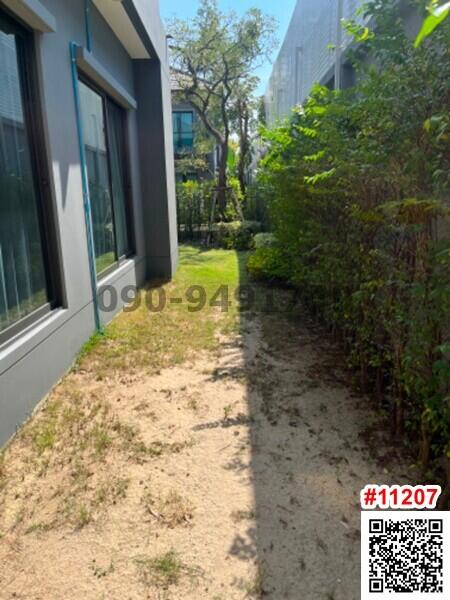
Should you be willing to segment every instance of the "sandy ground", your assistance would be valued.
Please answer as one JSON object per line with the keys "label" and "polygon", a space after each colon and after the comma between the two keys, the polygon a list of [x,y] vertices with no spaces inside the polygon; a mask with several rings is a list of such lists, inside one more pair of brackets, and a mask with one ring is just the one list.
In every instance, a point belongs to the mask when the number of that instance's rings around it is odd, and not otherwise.
{"label": "sandy ground", "polygon": [[[93,404],[99,397],[108,406],[92,415],[123,435],[107,441],[108,451],[87,461],[82,485],[73,483],[81,476],[74,456],[64,458],[64,443],[39,470],[28,449],[26,436],[18,436],[7,456],[7,483],[0,498],[0,600],[125,600],[156,599],[187,600],[227,600],[251,598],[318,600],[357,600],[359,596],[359,491],[367,483],[402,482],[408,473],[394,452],[374,453],[378,438],[375,414],[368,410],[369,399],[356,396],[347,386],[338,355],[324,342],[322,333],[309,321],[282,315],[252,315],[243,319],[240,333],[221,340],[220,351],[150,377],[143,374],[95,382],[78,373],[69,376],[71,384],[87,393]],[[172,552],[178,562],[175,577],[166,579],[154,567],[153,558]],[[162,450],[140,455],[134,438],[139,430],[139,443]],[[70,496],[84,504],[71,513]],[[101,481],[111,484],[102,493]]]}

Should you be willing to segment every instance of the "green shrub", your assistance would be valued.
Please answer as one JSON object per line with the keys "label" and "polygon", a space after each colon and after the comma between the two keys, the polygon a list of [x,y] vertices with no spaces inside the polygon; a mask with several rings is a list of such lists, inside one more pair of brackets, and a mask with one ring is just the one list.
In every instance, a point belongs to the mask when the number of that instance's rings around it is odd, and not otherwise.
{"label": "green shrub", "polygon": [[271,233],[257,233],[253,239],[253,246],[255,249],[264,248],[268,248],[272,247],[276,245],[276,240],[275,236]]}
{"label": "green shrub", "polygon": [[193,239],[196,233],[200,231],[202,227],[209,223],[213,194],[213,181],[203,180],[205,181],[193,181],[179,182],[176,187],[177,205],[177,213],[180,237],[186,239]]}
{"label": "green shrub", "polygon": [[260,247],[253,253],[250,256],[247,263],[247,268],[251,276],[257,279],[280,280],[290,281],[293,274],[291,266],[285,255],[281,249],[277,247]]}
{"label": "green shrub", "polygon": [[233,222],[226,223],[222,222],[217,224],[214,231],[214,238],[217,245],[225,249],[244,250],[249,250],[252,246],[254,234],[258,233],[261,229],[261,224],[254,221],[231,221]]}
{"label": "green shrub", "polygon": [[354,89],[336,92],[317,86],[303,107],[295,110],[290,121],[264,133],[268,149],[259,169],[259,190],[265,190],[272,228],[280,246],[258,248],[249,260],[249,271],[257,277],[283,278],[298,286],[303,298],[342,341],[362,391],[373,392],[391,414],[393,430],[399,438],[406,437],[411,447],[417,446],[420,463],[426,468],[432,459],[450,458],[450,369],[448,335],[450,328],[450,242],[448,234],[449,194],[448,141],[450,137],[450,96],[442,93],[450,79],[450,56],[446,50],[450,24],[444,22],[427,44],[415,49],[399,25],[396,3],[392,0],[368,3],[377,31],[365,41],[373,58],[370,65],[356,65],[366,71]]}

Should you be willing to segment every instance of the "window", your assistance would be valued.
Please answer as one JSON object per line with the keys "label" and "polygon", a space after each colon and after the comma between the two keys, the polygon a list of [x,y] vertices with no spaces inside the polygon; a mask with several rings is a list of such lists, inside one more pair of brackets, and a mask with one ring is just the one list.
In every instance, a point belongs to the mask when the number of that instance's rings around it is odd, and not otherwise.
{"label": "window", "polygon": [[185,112],[178,111],[173,113],[173,121],[174,143],[175,152],[178,154],[191,151],[193,149],[194,137],[194,129],[193,131],[194,118],[193,111]]}
{"label": "window", "polygon": [[34,89],[34,80],[32,35],[0,11],[0,343],[52,308],[55,295],[51,279],[48,257],[57,255],[51,247],[50,224],[41,189],[43,179],[49,179],[42,174],[44,167],[40,164],[43,154],[41,146],[37,152],[39,128],[38,117],[32,110],[38,102]]}
{"label": "window", "polygon": [[129,186],[127,182],[128,177],[125,128],[126,112],[104,94],[80,80],[80,97],[91,206],[97,275],[103,274],[131,253],[130,226],[128,195]]}

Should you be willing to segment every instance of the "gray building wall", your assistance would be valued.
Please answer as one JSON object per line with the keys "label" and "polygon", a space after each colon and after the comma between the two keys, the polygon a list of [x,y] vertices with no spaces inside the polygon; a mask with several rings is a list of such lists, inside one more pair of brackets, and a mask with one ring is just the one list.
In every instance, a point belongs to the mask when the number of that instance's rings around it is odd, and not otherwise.
{"label": "gray building wall", "polygon": [[[338,0],[297,0],[287,33],[272,71],[265,95],[265,104],[268,123],[272,125],[290,115],[293,108],[306,100],[314,83],[333,86],[339,23]],[[411,3],[404,0],[399,0],[400,14],[408,34],[412,36],[417,33],[420,21],[417,11],[413,10]],[[342,87],[348,87],[354,84],[354,73],[350,64],[346,59],[346,52],[352,44],[352,38],[342,30],[342,58],[341,83]],[[356,15],[357,10],[366,2],[362,0],[342,0],[342,17],[347,20],[352,19],[362,25],[366,24],[363,15]]]}
{"label": "gray building wall", "polygon": [[[269,124],[274,124],[277,120],[288,117],[293,107],[306,99],[314,83],[322,81],[334,66],[335,60],[335,50],[328,46],[337,44],[338,20],[338,0],[297,0],[287,33],[272,71],[265,95],[266,112]],[[354,18],[356,10],[363,4],[363,0],[343,0],[342,5],[343,18],[348,19]],[[343,34],[342,45],[344,49],[350,45],[351,41],[349,37]]]}
{"label": "gray building wall", "polygon": [[[34,32],[46,145],[45,150],[51,176],[48,194],[44,201],[50,203],[56,218],[62,289],[61,306],[44,319],[0,346],[0,446],[4,443],[69,367],[80,348],[95,330],[93,294],[90,277],[83,199],[79,147],[69,47],[70,42],[86,47],[84,0],[25,0],[24,4],[46,10],[57,24],[54,32]],[[177,264],[177,235],[170,88],[165,36],[159,15],[158,1],[152,0],[124,0],[123,5],[131,18],[126,24],[132,44],[141,49],[136,33],[141,41],[143,56],[148,51],[149,58],[132,58],[96,6],[91,6],[92,56],[137,103],[137,109],[128,111],[127,133],[130,156],[135,245],[136,254],[99,283],[99,287],[112,284],[119,294],[125,285],[140,286],[148,278],[154,276],[171,278]],[[14,0],[2,0],[13,12],[19,3]],[[107,323],[115,314],[101,313],[102,322]],[[136,26],[132,36],[130,21]],[[115,313],[122,308],[120,299]],[[101,0],[94,3],[102,8]]]}

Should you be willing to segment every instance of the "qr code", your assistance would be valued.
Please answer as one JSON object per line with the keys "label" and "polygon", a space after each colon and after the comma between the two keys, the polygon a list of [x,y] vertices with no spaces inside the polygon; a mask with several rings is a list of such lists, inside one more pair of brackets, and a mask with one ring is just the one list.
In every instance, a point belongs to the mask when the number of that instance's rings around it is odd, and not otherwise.
{"label": "qr code", "polygon": [[450,600],[450,512],[428,511],[362,511],[362,577],[361,600],[406,598],[410,600]]}

